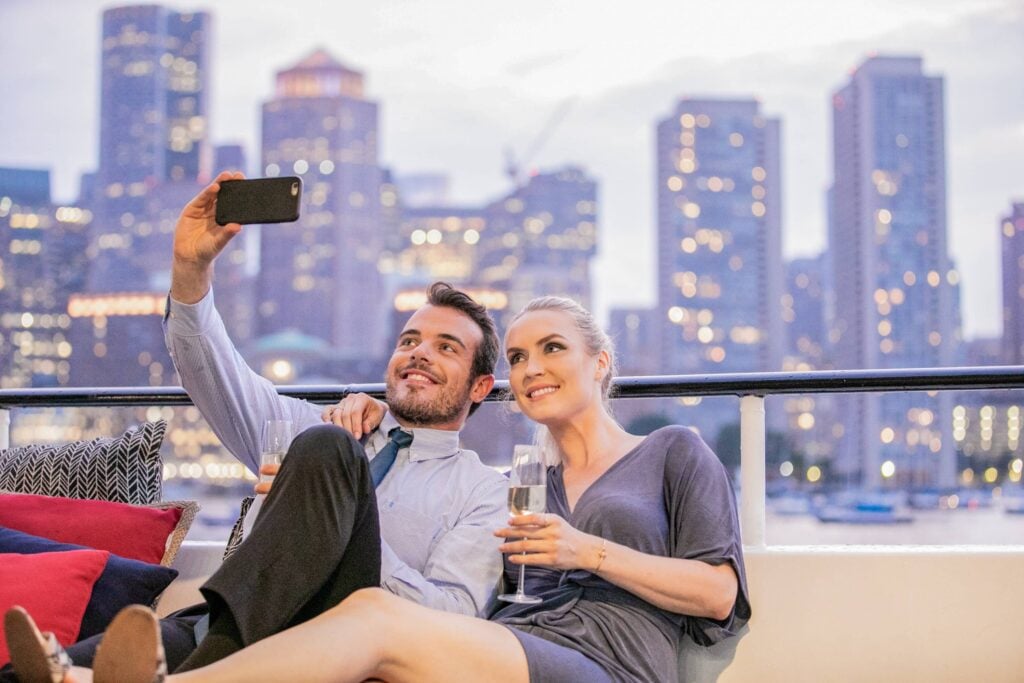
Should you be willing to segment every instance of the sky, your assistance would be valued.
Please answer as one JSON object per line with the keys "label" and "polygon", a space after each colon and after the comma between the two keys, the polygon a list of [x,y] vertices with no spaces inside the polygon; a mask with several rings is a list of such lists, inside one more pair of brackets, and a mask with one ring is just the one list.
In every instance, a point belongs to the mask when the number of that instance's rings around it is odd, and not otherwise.
{"label": "sky", "polygon": [[[513,4],[458,0],[378,0],[374,2],[225,0],[174,1],[163,3],[179,11],[207,10],[213,14],[212,142],[240,142],[257,159],[261,104],[273,95],[274,75],[321,47],[366,76],[366,96],[381,103],[380,160],[399,174],[429,171],[449,174],[455,203],[480,204],[511,190],[503,171],[506,147],[524,164],[543,170],[577,163],[599,182],[600,253],[594,266],[595,306],[602,318],[609,307],[652,305],[655,297],[655,127],[680,97],[754,97],[766,115],[782,119],[784,257],[813,256],[827,246],[824,194],[832,178],[830,97],[869,54],[921,55],[926,73],[945,77],[949,250],[962,274],[962,316],[966,338],[997,336],[1001,331],[999,221],[1024,194],[1024,3],[1019,0],[776,0],[665,1],[523,0]],[[51,169],[57,201],[75,198],[79,174],[94,169],[98,158],[99,54],[102,9],[119,4],[89,0],[1,0],[0,5],[0,165]]]}

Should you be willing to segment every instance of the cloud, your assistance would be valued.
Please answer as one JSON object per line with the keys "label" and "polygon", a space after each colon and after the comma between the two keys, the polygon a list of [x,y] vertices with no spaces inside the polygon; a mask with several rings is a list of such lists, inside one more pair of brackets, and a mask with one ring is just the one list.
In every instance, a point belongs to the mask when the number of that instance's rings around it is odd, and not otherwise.
{"label": "cloud", "polygon": [[579,50],[560,50],[530,57],[513,63],[504,68],[506,74],[518,77],[524,77],[528,76],[564,61],[579,54]]}

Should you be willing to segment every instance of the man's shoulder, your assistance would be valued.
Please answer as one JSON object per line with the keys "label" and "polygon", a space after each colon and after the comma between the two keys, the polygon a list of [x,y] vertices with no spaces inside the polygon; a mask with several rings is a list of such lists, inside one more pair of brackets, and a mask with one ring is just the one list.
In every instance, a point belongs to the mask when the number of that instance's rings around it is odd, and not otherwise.
{"label": "man's shoulder", "polygon": [[475,488],[488,490],[504,489],[508,482],[507,478],[496,469],[483,463],[476,452],[468,449],[461,449],[457,454],[455,460],[459,469],[467,479],[475,482]]}

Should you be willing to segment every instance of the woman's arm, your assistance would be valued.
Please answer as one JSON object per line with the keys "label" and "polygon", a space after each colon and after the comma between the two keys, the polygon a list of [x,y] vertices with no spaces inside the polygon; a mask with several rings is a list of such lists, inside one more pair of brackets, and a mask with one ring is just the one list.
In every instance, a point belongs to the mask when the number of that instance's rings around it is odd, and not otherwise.
{"label": "woman's arm", "polygon": [[[661,608],[672,612],[721,620],[729,617],[736,599],[738,579],[730,563],[713,565],[703,561],[671,558],[649,555],[621,545],[608,542],[605,547],[606,554],[595,574]],[[595,538],[599,545],[604,541]],[[599,549],[594,556],[600,557]]]}
{"label": "woman's arm", "polygon": [[738,592],[738,579],[730,564],[715,565],[702,561],[649,555],[577,530],[560,517],[551,513],[512,517],[509,527],[495,532],[501,538],[527,539],[507,542],[500,547],[511,563],[545,566],[566,570],[581,569],[594,573],[656,606],[672,612],[721,620],[731,613]]}

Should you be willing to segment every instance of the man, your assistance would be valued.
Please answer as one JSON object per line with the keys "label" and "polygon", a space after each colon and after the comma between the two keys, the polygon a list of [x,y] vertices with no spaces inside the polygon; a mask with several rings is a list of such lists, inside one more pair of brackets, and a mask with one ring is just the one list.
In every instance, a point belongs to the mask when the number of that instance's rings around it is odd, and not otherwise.
{"label": "man", "polygon": [[[222,173],[184,208],[175,230],[171,288],[165,325],[166,341],[184,387],[227,449],[255,472],[259,465],[261,432],[267,419],[292,419],[298,432],[250,533],[242,544],[202,588],[206,603],[162,621],[169,670],[190,670],[222,658],[247,645],[321,613],[358,588],[376,585],[427,606],[472,615],[484,615],[502,569],[493,530],[506,522],[506,479],[481,463],[475,453],[459,449],[459,428],[490,391],[499,348],[493,322],[484,309],[464,294],[440,282],[429,288],[429,303],[414,314],[400,334],[386,371],[388,412],[378,430],[364,438],[365,447],[341,427],[322,423],[320,408],[304,401],[279,396],[271,383],[251,370],[235,350],[214,307],[212,287],[213,260],[242,229],[237,223],[219,227],[213,218],[221,181],[242,178],[241,174]],[[90,662],[95,644],[67,649],[77,664]],[[392,447],[388,435],[398,426],[412,434],[411,446],[397,436]],[[384,453],[395,462],[384,468]]]}

